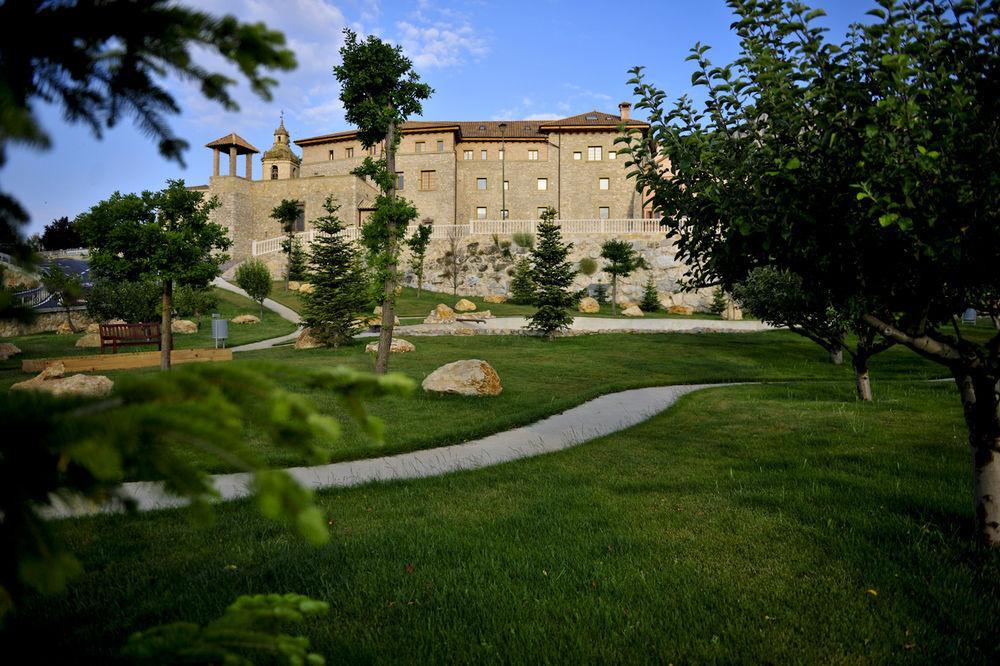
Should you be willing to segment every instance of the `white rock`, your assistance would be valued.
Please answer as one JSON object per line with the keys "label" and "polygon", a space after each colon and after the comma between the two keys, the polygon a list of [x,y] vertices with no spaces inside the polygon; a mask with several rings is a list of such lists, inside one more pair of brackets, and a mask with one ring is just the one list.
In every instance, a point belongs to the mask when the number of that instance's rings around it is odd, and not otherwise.
{"label": "white rock", "polygon": [[[413,344],[406,340],[398,338],[393,338],[390,345],[390,353],[405,353],[415,351],[415,347]],[[379,341],[377,341],[366,344],[365,351],[371,353],[377,353],[379,345]]]}
{"label": "white rock", "polygon": [[503,391],[499,376],[490,364],[480,359],[468,359],[453,362],[440,367],[427,376],[422,383],[422,387],[425,391],[473,396],[489,396],[498,395]]}

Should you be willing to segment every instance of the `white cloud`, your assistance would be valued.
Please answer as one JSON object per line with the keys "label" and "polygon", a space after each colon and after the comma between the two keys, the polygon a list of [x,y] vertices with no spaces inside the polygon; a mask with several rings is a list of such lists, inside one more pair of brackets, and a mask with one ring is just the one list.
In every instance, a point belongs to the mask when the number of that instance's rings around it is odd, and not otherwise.
{"label": "white cloud", "polygon": [[396,41],[418,69],[444,68],[463,64],[469,60],[477,60],[489,53],[487,42],[473,27],[470,21],[462,13],[445,7],[433,5],[425,0],[419,0],[417,9],[404,20],[394,24],[398,32]]}

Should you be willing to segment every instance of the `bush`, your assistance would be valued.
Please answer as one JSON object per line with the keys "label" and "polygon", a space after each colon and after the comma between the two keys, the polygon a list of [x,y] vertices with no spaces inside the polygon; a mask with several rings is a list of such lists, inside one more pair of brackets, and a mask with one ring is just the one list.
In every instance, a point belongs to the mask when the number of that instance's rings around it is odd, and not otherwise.
{"label": "bush", "polygon": [[153,282],[138,282],[99,280],[94,283],[87,296],[87,310],[90,317],[98,321],[105,321],[113,319],[121,319],[129,323],[150,322],[160,321],[159,312],[162,295],[161,285]]}
{"label": "bush", "polygon": [[597,272],[598,266],[596,259],[589,257],[585,257],[579,261],[579,272],[588,277],[593,275]]}
{"label": "bush", "polygon": [[655,282],[651,274],[645,284],[642,298],[640,304],[640,308],[645,312],[654,312],[660,309],[660,304]]}
{"label": "bush", "polygon": [[594,289],[594,297],[600,305],[606,305],[609,303],[608,292],[608,285],[601,282],[598,282]]}
{"label": "bush", "polygon": [[516,304],[520,304],[529,305],[535,302],[535,285],[532,274],[530,261],[526,258],[519,260],[513,270],[513,275],[509,289],[509,302]]}
{"label": "bush", "polygon": [[300,239],[297,237],[290,241],[286,240],[283,244],[291,243],[288,259],[287,276],[289,280],[298,281],[303,281],[308,279],[308,256],[303,247]]}
{"label": "bush", "polygon": [[713,314],[720,315],[724,313],[727,307],[728,303],[725,293],[721,287],[717,287],[713,293],[712,301],[709,307],[709,311]]}
{"label": "bush", "polygon": [[264,262],[258,259],[251,259],[246,261],[238,267],[235,273],[235,283],[246,292],[251,299],[259,304],[260,310],[260,318],[263,319],[263,301],[270,295],[272,287],[272,277],[270,271]]}
{"label": "bush", "polygon": [[[175,314],[185,317],[205,315],[218,306],[218,297],[212,287],[197,288],[186,285],[180,285],[174,289],[172,305]],[[158,309],[162,312],[162,306],[158,303]]]}
{"label": "bush", "polygon": [[512,235],[512,239],[515,244],[522,248],[529,250],[533,249],[535,242],[535,238],[534,234],[525,232],[523,233],[516,233]]}

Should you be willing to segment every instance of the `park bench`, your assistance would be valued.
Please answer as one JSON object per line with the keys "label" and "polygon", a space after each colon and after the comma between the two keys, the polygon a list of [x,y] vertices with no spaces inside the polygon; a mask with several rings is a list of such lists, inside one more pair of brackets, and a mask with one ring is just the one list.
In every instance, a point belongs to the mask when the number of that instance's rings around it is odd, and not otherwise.
{"label": "park bench", "polygon": [[99,329],[102,355],[107,347],[111,347],[113,353],[117,353],[118,347],[123,346],[142,346],[155,344],[161,350],[161,335],[159,323],[114,323],[112,324],[100,324]]}
{"label": "park bench", "polygon": [[483,318],[477,317],[473,315],[466,315],[462,316],[456,317],[456,321],[464,323],[471,323],[469,322],[484,324],[486,320]]}

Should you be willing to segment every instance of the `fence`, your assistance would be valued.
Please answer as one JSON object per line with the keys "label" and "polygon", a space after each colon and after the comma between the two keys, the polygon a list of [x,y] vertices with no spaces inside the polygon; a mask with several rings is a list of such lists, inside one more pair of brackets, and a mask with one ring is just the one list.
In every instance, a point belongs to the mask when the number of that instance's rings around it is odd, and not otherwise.
{"label": "fence", "polygon": [[[556,220],[565,235],[616,234],[664,235],[659,219],[596,219]],[[536,219],[512,220],[477,220],[465,224],[455,225],[433,225],[431,238],[435,240],[443,240],[474,235],[509,235],[517,233],[537,233],[537,227],[540,221]],[[258,256],[281,251],[284,235],[261,241],[252,241],[251,256]],[[297,238],[305,245],[312,243],[319,234],[315,229],[296,233]],[[349,240],[357,240],[360,236],[360,227],[347,227],[342,234]],[[407,228],[406,235],[411,237],[418,225],[411,225]]]}

